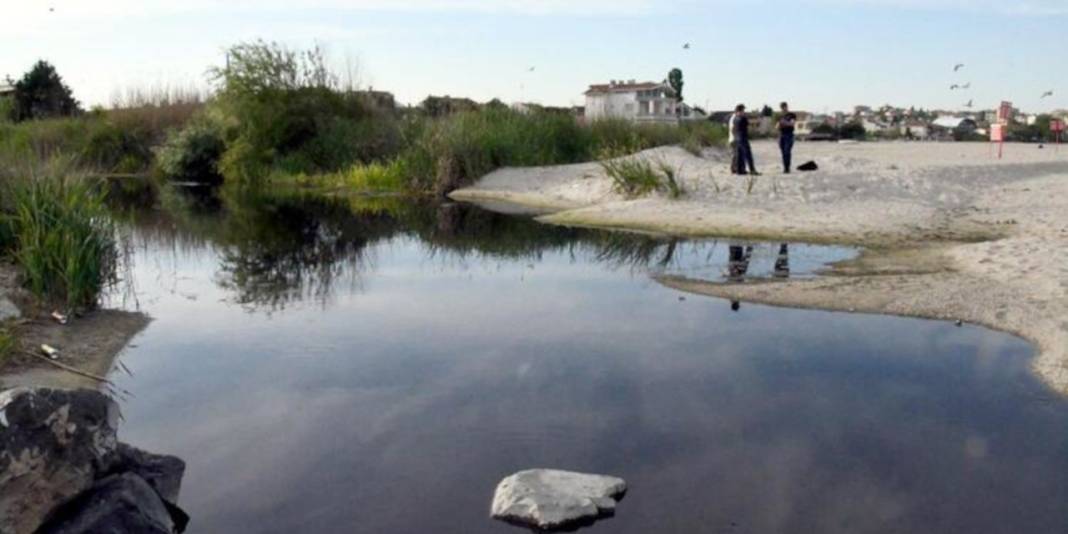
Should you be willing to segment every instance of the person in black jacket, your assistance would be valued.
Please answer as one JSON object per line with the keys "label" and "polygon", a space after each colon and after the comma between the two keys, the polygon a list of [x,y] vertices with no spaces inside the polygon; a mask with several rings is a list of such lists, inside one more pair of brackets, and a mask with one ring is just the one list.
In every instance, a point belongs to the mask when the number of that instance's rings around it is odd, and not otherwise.
{"label": "person in black jacket", "polygon": [[788,175],[791,171],[792,150],[795,140],[795,130],[797,118],[796,114],[790,111],[787,102],[782,102],[780,106],[782,113],[778,126],[780,136],[779,139],[779,145],[782,154],[784,173]]}
{"label": "person in black jacket", "polygon": [[745,107],[742,103],[735,107],[735,113],[730,122],[730,138],[732,150],[732,172],[736,174],[746,174],[746,165],[748,165],[749,174],[760,175],[756,170],[749,138],[749,120],[745,113]]}

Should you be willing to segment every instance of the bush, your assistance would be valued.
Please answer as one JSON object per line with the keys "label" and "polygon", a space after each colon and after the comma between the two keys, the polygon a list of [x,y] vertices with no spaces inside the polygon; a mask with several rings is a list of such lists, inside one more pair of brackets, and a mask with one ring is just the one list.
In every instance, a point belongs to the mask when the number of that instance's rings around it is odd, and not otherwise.
{"label": "bush", "polygon": [[600,162],[601,166],[612,180],[617,191],[629,197],[635,197],[642,196],[659,188],[660,184],[660,178],[649,161],[645,159],[636,157],[624,157],[626,158],[608,159]]}
{"label": "bush", "polygon": [[72,157],[79,168],[105,173],[118,172],[126,173],[143,171],[151,165],[152,155],[150,136],[143,130],[132,128],[123,128],[110,120],[106,112],[99,112],[72,118],[61,118],[4,124],[0,122],[0,159],[10,162],[35,164],[49,161],[57,156]]}
{"label": "bush", "polygon": [[28,288],[40,298],[64,304],[70,309],[93,308],[101,291],[114,280],[117,257],[112,224],[108,219],[102,192],[85,180],[59,174],[47,175],[7,181],[5,185],[4,215],[14,242],[14,256],[23,273]]}
{"label": "bush", "polygon": [[185,128],[173,132],[164,144],[158,149],[157,160],[160,171],[169,177],[177,180],[210,183],[219,183],[222,178],[217,164],[224,149],[224,144],[220,129],[215,123],[206,119],[198,119],[190,122]]}

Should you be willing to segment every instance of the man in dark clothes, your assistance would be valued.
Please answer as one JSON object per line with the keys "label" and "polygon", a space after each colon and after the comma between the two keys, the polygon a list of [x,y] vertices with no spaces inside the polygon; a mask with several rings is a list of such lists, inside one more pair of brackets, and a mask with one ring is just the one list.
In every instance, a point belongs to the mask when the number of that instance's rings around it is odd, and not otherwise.
{"label": "man in dark clothes", "polygon": [[735,113],[730,122],[730,136],[732,147],[732,172],[739,174],[746,174],[746,165],[748,165],[749,174],[760,175],[756,170],[749,138],[749,121],[745,114],[745,105],[739,104],[735,109]]}
{"label": "man in dark clothes", "polygon": [[779,140],[779,144],[782,154],[784,173],[789,174],[791,170],[792,151],[795,139],[795,130],[797,118],[796,114],[789,111],[787,102],[782,102],[780,106],[783,113],[778,123],[778,127],[780,135]]}

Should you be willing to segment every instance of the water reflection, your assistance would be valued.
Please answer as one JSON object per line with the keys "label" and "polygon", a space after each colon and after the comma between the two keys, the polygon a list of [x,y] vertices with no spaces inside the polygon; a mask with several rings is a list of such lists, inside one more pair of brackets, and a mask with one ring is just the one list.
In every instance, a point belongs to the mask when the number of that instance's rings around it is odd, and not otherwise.
{"label": "water reflection", "polygon": [[[591,256],[608,269],[626,269],[638,274],[671,274],[711,280],[745,281],[755,247],[763,253],[772,245],[746,244],[743,256],[735,257],[738,246],[731,245],[727,270],[715,252],[723,247],[716,241],[687,241],[674,238],[548,226],[525,217],[508,216],[457,203],[421,203],[393,197],[328,197],[298,194],[237,196],[222,199],[205,187],[164,190],[159,209],[147,211],[134,209],[125,212],[140,246],[184,256],[193,247],[210,246],[220,257],[215,281],[230,292],[230,301],[252,310],[278,311],[295,302],[310,301],[326,307],[336,291],[347,292],[362,286],[364,276],[374,270],[374,256],[367,251],[378,244],[406,238],[416,240],[427,249],[427,256],[443,263],[455,263],[511,260],[537,262],[547,253],[562,252],[579,262]],[[849,257],[853,251],[832,247],[808,247],[808,261],[801,266],[810,272],[828,262]],[[788,275],[784,245],[774,267],[775,277]]]}
{"label": "water reflection", "polygon": [[[522,468],[547,467],[620,475],[631,485],[613,520],[585,529],[590,533],[795,532],[1058,532],[1068,521],[1068,405],[1049,398],[1028,370],[1029,347],[1018,339],[981,329],[915,320],[745,306],[734,313],[724,301],[681,296],[647,279],[651,271],[725,281],[733,258],[746,261],[745,280],[786,270],[797,277],[850,252],[800,245],[694,242],[540,226],[529,219],[498,216],[456,205],[419,206],[382,199],[285,199],[257,215],[225,204],[219,212],[145,213],[133,264],[144,307],[156,319],[122,358],[136,373],[114,379],[136,395],[124,405],[124,439],[188,459],[182,499],[194,519],[190,532],[406,532],[509,533],[517,530],[488,518],[489,499],[499,479]],[[244,299],[259,284],[272,296]],[[258,265],[235,277],[238,264]]]}

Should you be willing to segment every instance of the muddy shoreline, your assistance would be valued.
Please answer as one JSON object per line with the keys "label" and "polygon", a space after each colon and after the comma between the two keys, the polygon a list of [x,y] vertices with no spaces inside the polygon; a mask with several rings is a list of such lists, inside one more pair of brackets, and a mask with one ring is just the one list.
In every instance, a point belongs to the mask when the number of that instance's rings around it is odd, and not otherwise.
{"label": "muddy shoreline", "polygon": [[[751,193],[742,191],[741,178],[727,174],[722,153],[690,159],[676,151],[655,150],[642,156],[666,161],[680,169],[690,192],[685,200],[670,200],[661,196],[631,201],[611,192],[610,182],[589,166],[548,168],[537,172],[505,169],[451,195],[457,200],[511,202],[540,207],[555,205],[557,211],[539,219],[554,224],[649,231],[696,237],[725,237],[850,245],[866,249],[859,258],[833,266],[816,279],[735,285],[672,277],[657,278],[660,284],[690,293],[767,305],[962,321],[1018,335],[1036,344],[1032,370],[1055,391],[1068,395],[1068,155],[1030,145],[1010,146],[1004,161],[989,158],[985,144],[953,143],[937,144],[867,143],[859,145],[800,144],[794,160],[819,160],[822,169],[818,173],[785,175],[774,171],[761,177]],[[756,145],[758,161],[775,161],[775,147],[769,142]]]}
{"label": "muddy shoreline", "polygon": [[151,322],[146,314],[115,310],[97,310],[71,319],[67,325],[61,325],[50,317],[51,310],[45,308],[19,287],[16,267],[5,261],[0,261],[0,295],[9,298],[21,311],[23,317],[9,322],[18,342],[16,348],[0,366],[0,389],[16,387],[43,387],[64,389],[83,388],[97,389],[102,385],[100,381],[59,368],[31,355],[40,353],[40,344],[47,344],[61,350],[58,362],[92,375],[105,376],[114,368],[116,356]]}

